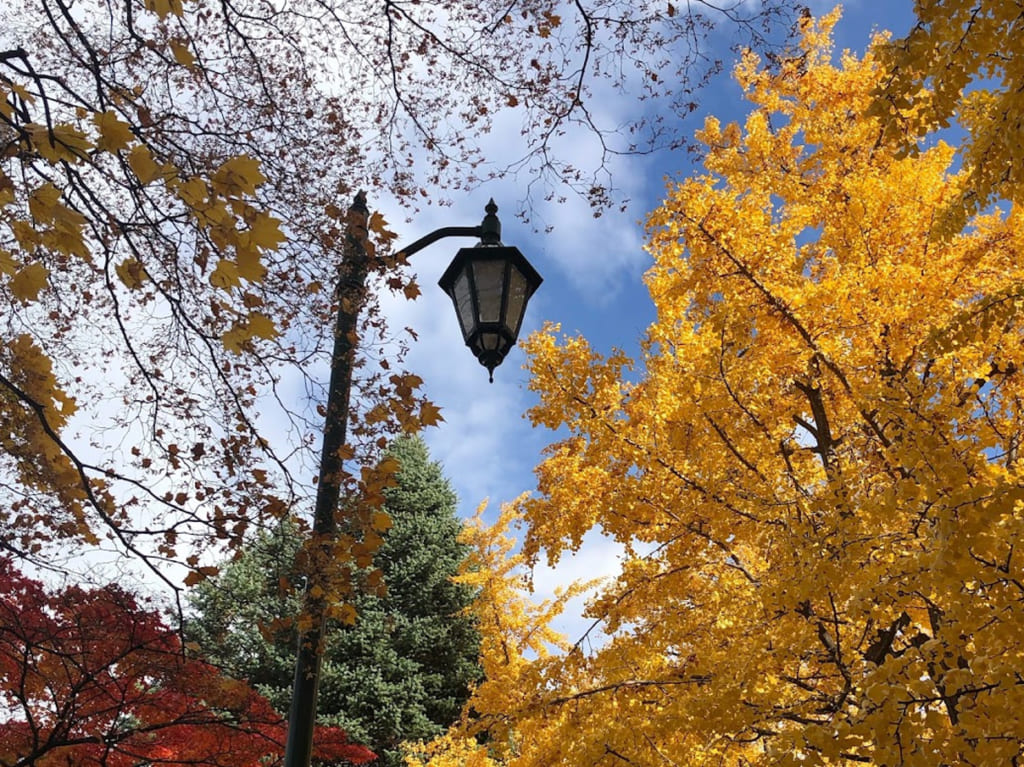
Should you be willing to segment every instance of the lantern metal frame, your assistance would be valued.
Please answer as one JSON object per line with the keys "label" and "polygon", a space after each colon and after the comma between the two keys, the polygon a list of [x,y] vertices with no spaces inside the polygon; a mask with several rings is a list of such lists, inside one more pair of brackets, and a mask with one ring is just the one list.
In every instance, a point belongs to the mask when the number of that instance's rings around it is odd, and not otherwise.
{"label": "lantern metal frame", "polygon": [[[460,249],[440,279],[438,284],[452,300],[464,339],[480,363],[488,370],[490,381],[493,382],[493,372],[516,343],[529,300],[544,280],[517,247],[503,245],[500,241],[500,224],[495,227],[497,205],[491,200],[487,207],[487,216],[481,227],[483,234],[479,245]],[[489,305],[484,303],[484,289],[491,293]],[[497,281],[489,285],[480,285],[488,279]],[[496,273],[491,266],[498,266]]]}

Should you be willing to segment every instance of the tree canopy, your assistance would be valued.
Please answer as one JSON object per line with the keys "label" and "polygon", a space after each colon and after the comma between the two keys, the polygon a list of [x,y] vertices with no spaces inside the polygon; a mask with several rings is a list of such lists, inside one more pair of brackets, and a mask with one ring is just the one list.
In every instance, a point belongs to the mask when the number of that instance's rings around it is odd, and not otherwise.
{"label": "tree canopy", "polygon": [[962,226],[968,216],[982,210],[995,199],[1024,200],[1024,167],[1020,138],[1024,117],[1024,72],[1017,38],[1021,9],[1014,0],[988,0],[982,3],[959,0],[915,0],[914,7],[917,22],[906,36],[878,48],[888,74],[879,82],[872,110],[880,117],[887,137],[913,148],[922,137],[955,124],[965,131],[962,159],[970,175],[959,198],[950,202],[950,217],[953,227]]}
{"label": "tree canopy", "polygon": [[[130,767],[143,763],[177,766],[252,767],[268,764],[268,758],[282,758],[286,724],[265,699],[244,683],[224,676],[203,661],[186,659],[177,632],[131,594],[114,585],[96,589],[69,587],[52,591],[17,571],[8,558],[0,561],[0,704],[4,712],[0,725],[0,764],[4,767],[55,767],[59,765],[96,765],[100,767]],[[316,739],[316,758],[359,764],[374,758],[368,749],[351,743],[339,728],[319,728]]]}
{"label": "tree canopy", "polygon": [[[699,135],[707,150],[703,173],[669,187],[647,224],[652,265],[646,279],[657,313],[635,362],[620,351],[605,355],[552,326],[528,340],[532,388],[541,398],[530,419],[561,433],[537,470],[539,491],[504,512],[525,524],[524,556],[554,562],[595,528],[624,546],[623,571],[593,598],[586,613],[609,635],[605,643],[524,660],[526,642],[544,622],[522,611],[499,623],[482,622],[485,647],[503,675],[502,687],[481,687],[469,706],[478,715],[423,752],[431,765],[674,764],[701,765],[1014,765],[1024,753],[1019,672],[1024,655],[1021,565],[1017,546],[1024,524],[1020,451],[1024,386],[1021,371],[1024,232],[1018,207],[972,215],[963,231],[949,233],[945,213],[976,181],[973,167],[955,168],[955,150],[938,140],[910,155],[868,110],[889,76],[877,44],[860,59],[845,53],[833,64],[830,36],[837,14],[804,23],[802,45],[773,72],[747,54],[735,72],[752,106],[743,125],[708,119]],[[484,614],[504,603],[500,597],[477,607]]]}
{"label": "tree canopy", "polygon": [[[325,384],[321,372],[330,353],[338,265],[351,237],[370,252],[371,289],[342,309],[362,316],[349,444],[344,451],[358,469],[343,479],[350,496],[369,499],[358,514],[368,532],[387,471],[373,469],[391,436],[437,422],[437,410],[418,393],[421,379],[401,369],[401,351],[409,336],[388,331],[373,301],[379,291],[420,292],[390,250],[394,237],[379,215],[349,219],[345,209],[356,188],[389,195],[408,208],[518,167],[552,175],[604,206],[610,198],[602,169],[570,167],[556,144],[574,129],[593,130],[609,153],[639,152],[680,138],[668,113],[689,111],[695,88],[716,65],[701,42],[708,31],[723,24],[750,45],[768,44],[764,23],[785,21],[790,4],[774,0],[748,12],[745,3],[650,7],[629,2],[554,4],[546,1],[358,4],[302,0],[285,4],[199,0],[15,0],[0,7],[0,290],[7,308],[0,346],[0,417],[13,427],[0,435],[2,548],[13,555],[57,567],[56,552],[96,546],[141,560],[173,588],[183,575],[193,583],[210,573],[210,548],[237,547],[252,530],[308,508]],[[501,113],[522,121],[523,151],[508,167],[482,167],[480,142]],[[592,104],[607,87],[636,93],[666,109],[638,110],[633,126],[604,125]],[[365,553],[335,546],[334,559],[345,563]]]}
{"label": "tree canopy", "polygon": [[[318,722],[339,727],[380,755],[381,764],[403,766],[400,748],[402,741],[430,739],[442,733],[458,719],[471,687],[479,680],[479,639],[474,620],[466,611],[474,594],[469,586],[451,582],[469,549],[457,540],[463,526],[456,515],[456,499],[438,464],[430,460],[425,444],[418,438],[400,438],[390,446],[387,454],[400,462],[395,486],[385,490],[385,508],[392,522],[375,557],[376,569],[362,571],[357,578],[365,588],[352,602],[359,619],[352,626],[336,620],[327,632],[318,708]],[[231,676],[247,680],[284,714],[290,703],[297,639],[293,624],[302,607],[291,589],[300,583],[303,567],[295,560],[301,553],[302,532],[288,523],[244,548],[241,558],[226,565],[219,575],[198,585],[190,597],[193,612],[186,628],[199,653]]]}

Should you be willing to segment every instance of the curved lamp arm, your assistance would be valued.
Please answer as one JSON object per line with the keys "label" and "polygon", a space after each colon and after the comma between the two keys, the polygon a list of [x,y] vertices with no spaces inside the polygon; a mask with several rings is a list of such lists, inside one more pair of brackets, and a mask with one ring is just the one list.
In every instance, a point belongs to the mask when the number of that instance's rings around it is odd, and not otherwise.
{"label": "curved lamp arm", "polygon": [[396,252],[400,253],[404,253],[406,257],[410,257],[426,247],[441,239],[451,237],[481,237],[482,226],[464,227],[457,227],[451,226],[439,228],[420,238],[406,247],[398,248]]}
{"label": "curved lamp arm", "polygon": [[485,207],[486,215],[480,225],[469,227],[442,227],[431,232],[415,241],[406,247],[397,249],[397,253],[404,253],[407,258],[411,256],[428,246],[441,239],[451,237],[479,237],[482,245],[501,245],[500,239],[501,227],[500,222],[496,214],[498,209],[492,198]]}

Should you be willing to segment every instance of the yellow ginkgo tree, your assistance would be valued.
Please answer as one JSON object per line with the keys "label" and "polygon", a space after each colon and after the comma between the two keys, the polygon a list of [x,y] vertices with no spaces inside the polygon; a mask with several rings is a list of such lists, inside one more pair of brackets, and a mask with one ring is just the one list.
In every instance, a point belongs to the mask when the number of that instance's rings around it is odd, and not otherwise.
{"label": "yellow ginkgo tree", "polygon": [[504,698],[482,686],[464,730],[435,745],[431,765],[887,765],[1012,765],[1024,755],[1024,558],[1019,546],[1024,527],[1024,314],[1024,220],[1018,207],[990,210],[950,235],[944,214],[974,176],[954,167],[954,150],[940,142],[909,157],[867,110],[887,75],[875,52],[831,58],[833,16],[803,23],[803,46],[773,70],[748,54],[735,72],[752,106],[743,125],[708,120],[699,136],[707,150],[702,174],[670,186],[647,222],[652,265],[646,279],[658,315],[643,339],[641,360],[600,352],[551,326],[528,341],[535,424],[564,432],[537,469],[540,491],[511,510],[525,525],[524,555],[553,562],[595,528],[624,546],[623,571],[591,600],[588,613],[609,636],[594,648],[582,643],[524,666],[495,639],[492,661],[516,671]]}

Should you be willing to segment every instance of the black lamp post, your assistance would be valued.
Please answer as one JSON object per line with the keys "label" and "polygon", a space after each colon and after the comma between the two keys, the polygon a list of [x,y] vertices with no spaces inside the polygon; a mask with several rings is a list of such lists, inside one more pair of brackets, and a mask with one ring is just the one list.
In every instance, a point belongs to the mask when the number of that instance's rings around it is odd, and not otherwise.
{"label": "black lamp post", "polygon": [[[496,204],[490,200],[482,224],[474,227],[449,227],[438,229],[400,250],[408,257],[441,238],[456,236],[481,238],[477,246],[460,249],[438,283],[453,300],[465,342],[493,377],[493,372],[516,342],[528,301],[543,280],[518,249],[501,244]],[[365,194],[360,191],[349,210],[346,247],[335,296],[338,307],[327,401],[320,471],[312,531],[313,539],[328,547],[335,537],[337,525],[335,515],[339,502],[343,447],[346,437],[358,315],[366,295],[369,259],[364,245],[368,212]],[[308,767],[311,758],[322,645],[327,605],[317,587],[317,573],[309,574],[303,608],[312,619],[309,629],[300,632],[285,754],[285,767]]]}

